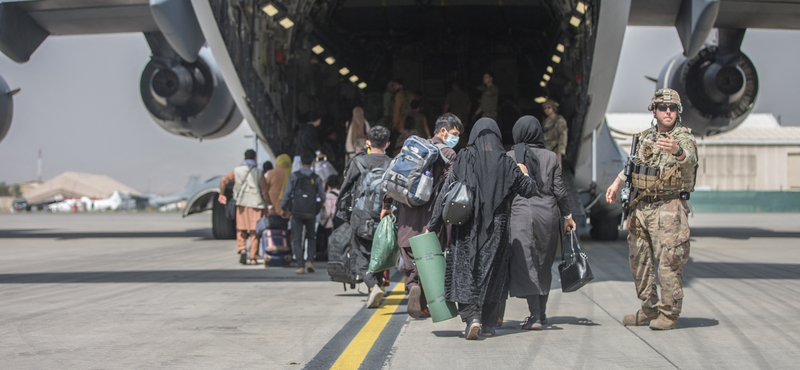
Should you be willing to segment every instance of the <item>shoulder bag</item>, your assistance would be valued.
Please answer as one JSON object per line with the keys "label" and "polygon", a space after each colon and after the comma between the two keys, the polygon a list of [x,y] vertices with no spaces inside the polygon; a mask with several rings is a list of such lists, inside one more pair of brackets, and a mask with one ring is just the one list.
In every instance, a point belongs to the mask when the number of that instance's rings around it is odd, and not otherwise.
{"label": "shoulder bag", "polygon": [[460,181],[454,182],[449,191],[445,194],[443,211],[442,216],[445,222],[459,226],[463,224],[469,220],[472,213],[472,195],[466,183],[467,182]]}

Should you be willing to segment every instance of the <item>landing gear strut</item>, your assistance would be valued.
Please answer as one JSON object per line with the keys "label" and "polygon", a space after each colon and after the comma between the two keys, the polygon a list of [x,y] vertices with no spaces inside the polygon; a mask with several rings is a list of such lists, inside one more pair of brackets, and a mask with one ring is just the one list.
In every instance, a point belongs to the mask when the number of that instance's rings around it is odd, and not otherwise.
{"label": "landing gear strut", "polygon": [[618,228],[620,219],[619,215],[612,217],[591,217],[591,226],[590,235],[594,240],[603,241],[610,241],[615,240],[619,237],[619,232]]}

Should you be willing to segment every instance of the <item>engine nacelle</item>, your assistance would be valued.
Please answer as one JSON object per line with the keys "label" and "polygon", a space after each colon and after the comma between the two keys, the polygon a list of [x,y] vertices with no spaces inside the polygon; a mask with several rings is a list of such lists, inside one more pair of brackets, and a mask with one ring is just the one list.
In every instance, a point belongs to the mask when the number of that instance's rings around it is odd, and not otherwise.
{"label": "engine nacelle", "polygon": [[219,138],[231,133],[238,127],[242,120],[242,116],[238,110],[221,75],[217,65],[209,49],[205,47],[200,50],[197,60],[191,63],[178,59],[166,60],[154,57],[146,66],[141,76],[140,87],[143,102],[154,121],[167,131],[176,135],[201,139]]}
{"label": "engine nacelle", "polygon": [[13,95],[20,90],[11,91],[5,80],[0,75],[0,142],[6,136],[10,128],[13,115]]}
{"label": "engine nacelle", "polygon": [[754,65],[746,55],[739,52],[731,57],[719,58],[717,46],[707,46],[693,58],[688,60],[682,55],[678,55],[668,62],[661,72],[658,82],[658,88],[665,87],[675,89],[680,94],[683,107],[682,124],[692,129],[694,135],[711,136],[731,130],[741,124],[754,107],[758,89],[758,76]]}

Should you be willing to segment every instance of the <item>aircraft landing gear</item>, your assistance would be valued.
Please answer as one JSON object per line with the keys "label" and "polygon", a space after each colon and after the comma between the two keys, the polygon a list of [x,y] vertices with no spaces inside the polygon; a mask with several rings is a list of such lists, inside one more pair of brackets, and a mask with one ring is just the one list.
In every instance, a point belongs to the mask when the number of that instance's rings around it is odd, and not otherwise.
{"label": "aircraft landing gear", "polygon": [[215,195],[213,199],[212,218],[212,230],[213,236],[217,239],[236,239],[236,226],[235,219],[232,220],[227,217],[225,205],[219,202],[218,197]]}
{"label": "aircraft landing gear", "polygon": [[590,234],[593,239],[599,241],[609,241],[616,240],[619,235],[618,224],[619,226],[620,215],[612,217],[591,217],[591,227]]}

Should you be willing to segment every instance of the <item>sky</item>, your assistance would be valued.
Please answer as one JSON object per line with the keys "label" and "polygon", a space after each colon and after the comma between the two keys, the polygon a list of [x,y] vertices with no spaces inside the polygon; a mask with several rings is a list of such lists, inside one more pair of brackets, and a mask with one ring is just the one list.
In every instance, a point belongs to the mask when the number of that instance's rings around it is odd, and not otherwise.
{"label": "sky", "polygon": [[[26,64],[17,64],[0,54],[0,73],[12,89],[19,87],[22,91],[14,97],[14,117],[9,133],[0,144],[0,181],[8,183],[36,180],[38,150],[42,147],[43,157],[42,176],[45,181],[65,171],[105,174],[141,192],[167,194],[181,190],[192,174],[199,174],[205,179],[226,173],[241,162],[243,151],[253,146],[252,130],[243,122],[235,132],[221,139],[199,141],[169,134],[152,121],[141,101],[138,85],[141,73],[149,59],[150,51],[142,34],[118,34],[114,35],[69,36],[48,37]],[[800,85],[796,62],[800,56],[800,31],[748,30],[741,48],[755,64],[760,77],[760,90],[754,112],[773,113],[786,125],[800,125],[800,117],[788,109],[797,104],[793,88]],[[656,84],[645,79],[644,75],[656,77],[670,58],[683,52],[675,28],[627,27],[608,112],[644,112]]]}

